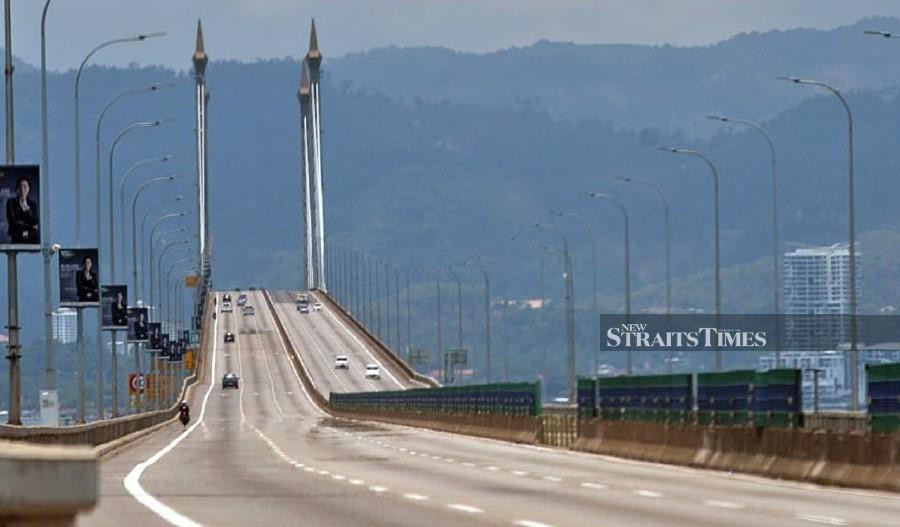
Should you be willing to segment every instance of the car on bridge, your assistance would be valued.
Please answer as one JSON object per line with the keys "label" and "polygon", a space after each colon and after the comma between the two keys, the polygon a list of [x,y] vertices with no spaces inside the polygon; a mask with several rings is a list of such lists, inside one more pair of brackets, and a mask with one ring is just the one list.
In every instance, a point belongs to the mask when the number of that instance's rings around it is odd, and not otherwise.
{"label": "car on bridge", "polygon": [[235,340],[235,335],[231,332],[226,332],[224,336],[224,343],[233,343]]}
{"label": "car on bridge", "polygon": [[366,380],[367,379],[381,380],[380,368],[379,364],[371,363],[366,365],[365,376]]}
{"label": "car on bridge", "polygon": [[340,355],[335,357],[335,369],[349,369],[350,365],[348,357],[344,355]]}
{"label": "car on bridge", "polygon": [[229,302],[223,302],[223,303],[220,310],[222,313],[231,313],[233,312],[233,308],[231,303]]}
{"label": "car on bridge", "polygon": [[315,302],[312,306],[313,311],[321,311],[323,307],[322,303],[318,302]]}
{"label": "car on bridge", "polygon": [[240,294],[237,300],[238,307],[239,306],[244,306],[247,302],[248,299],[246,294]]}
{"label": "car on bridge", "polygon": [[229,302],[229,304],[232,300],[232,298],[231,295],[229,293],[225,293],[222,298],[223,302]]}
{"label": "car on bridge", "polygon": [[239,389],[239,379],[237,375],[232,372],[228,372],[223,376],[222,383],[222,389],[231,388]]}
{"label": "car on bridge", "polygon": [[255,315],[255,311],[252,305],[244,305],[242,309],[242,314],[245,316],[251,315]]}

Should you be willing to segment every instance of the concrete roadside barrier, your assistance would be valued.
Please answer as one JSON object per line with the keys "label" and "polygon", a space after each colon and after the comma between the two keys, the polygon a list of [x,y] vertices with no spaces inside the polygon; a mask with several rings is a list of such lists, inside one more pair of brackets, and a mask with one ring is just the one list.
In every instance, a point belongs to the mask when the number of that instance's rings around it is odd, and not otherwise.
{"label": "concrete roadside barrier", "polygon": [[6,475],[0,478],[0,525],[7,527],[46,526],[73,526],[77,514],[89,510],[95,506],[98,500],[98,468],[97,455],[91,449],[82,447],[40,446],[22,443],[0,442],[0,474]]}
{"label": "concrete roadside barrier", "polygon": [[835,433],[800,429],[715,426],[645,422],[590,420],[579,423],[579,436],[574,446],[576,450],[647,461],[755,474],[776,478],[830,485],[900,492],[900,434],[871,434]]}

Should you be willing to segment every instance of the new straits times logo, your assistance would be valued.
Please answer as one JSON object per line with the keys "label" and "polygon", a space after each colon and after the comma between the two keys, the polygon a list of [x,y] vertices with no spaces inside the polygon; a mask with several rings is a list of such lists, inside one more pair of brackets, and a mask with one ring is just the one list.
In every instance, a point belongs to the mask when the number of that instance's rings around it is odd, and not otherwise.
{"label": "new straits times logo", "polygon": [[762,330],[720,329],[716,327],[699,327],[694,330],[655,330],[650,328],[648,323],[624,323],[618,326],[609,327],[606,332],[606,346],[615,349],[622,348],[645,349],[699,349],[706,348],[743,349],[765,348],[768,343],[767,332]]}

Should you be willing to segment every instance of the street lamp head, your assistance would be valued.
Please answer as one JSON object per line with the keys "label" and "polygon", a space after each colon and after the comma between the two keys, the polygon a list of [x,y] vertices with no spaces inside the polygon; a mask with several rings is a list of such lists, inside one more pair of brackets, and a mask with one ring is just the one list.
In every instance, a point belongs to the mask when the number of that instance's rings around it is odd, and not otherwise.
{"label": "street lamp head", "polygon": [[801,79],[797,77],[791,76],[779,76],[775,79],[790,82],[797,84],[800,84],[805,82]]}
{"label": "street lamp head", "polygon": [[864,30],[864,34],[869,35],[877,36],[881,36],[885,38],[892,38],[893,36],[894,35],[890,32],[877,30]]}
{"label": "street lamp head", "polygon": [[560,211],[552,210],[551,210],[547,212],[550,213],[548,214],[555,216],[560,217],[564,216],[564,213]]}
{"label": "street lamp head", "polygon": [[178,176],[176,175],[170,175],[165,178],[169,181],[172,181],[178,178]]}
{"label": "street lamp head", "polygon": [[587,192],[588,195],[593,198],[612,198],[609,194],[601,192]]}
{"label": "street lamp head", "polygon": [[727,122],[730,120],[727,117],[715,114],[707,114],[706,117],[707,119],[720,121],[721,122]]}
{"label": "street lamp head", "polygon": [[658,147],[657,150],[662,151],[673,153],[678,153],[679,149],[672,147]]}
{"label": "street lamp head", "polygon": [[627,183],[633,182],[631,177],[623,176],[615,176],[611,179]]}
{"label": "street lamp head", "polygon": [[166,36],[167,32],[151,32],[153,33],[140,34],[136,37],[138,41],[143,41],[150,38]]}

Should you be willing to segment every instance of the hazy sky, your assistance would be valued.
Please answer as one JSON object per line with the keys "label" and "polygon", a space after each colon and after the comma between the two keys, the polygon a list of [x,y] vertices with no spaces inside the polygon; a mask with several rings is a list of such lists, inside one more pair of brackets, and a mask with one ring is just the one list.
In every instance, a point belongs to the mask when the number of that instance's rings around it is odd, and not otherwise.
{"label": "hazy sky", "polygon": [[[252,60],[261,57],[299,56],[306,51],[310,18],[315,15],[320,31],[320,44],[327,57],[388,45],[434,45],[480,52],[530,44],[540,39],[586,43],[663,43],[690,45],[713,43],[740,32],[801,27],[831,28],[873,15],[900,16],[899,0],[53,0],[48,17],[48,64],[51,69],[75,68],[89,48],[106,39],[151,31],[168,31],[165,39],[110,48],[97,55],[96,62],[120,64],[162,64],[182,69],[189,66],[197,16],[203,19],[208,54],[214,59]],[[32,65],[39,62],[39,31],[42,0],[13,0],[13,51]]]}

